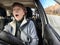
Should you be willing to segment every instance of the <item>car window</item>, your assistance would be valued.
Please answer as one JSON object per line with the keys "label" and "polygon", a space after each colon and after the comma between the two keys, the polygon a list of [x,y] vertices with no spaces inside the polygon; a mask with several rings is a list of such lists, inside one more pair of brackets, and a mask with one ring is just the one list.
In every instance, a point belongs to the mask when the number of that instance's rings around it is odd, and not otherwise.
{"label": "car window", "polygon": [[53,0],[40,0],[41,3],[45,11],[46,15],[48,19],[49,24],[54,28],[56,32],[60,35],[60,5],[56,2]]}

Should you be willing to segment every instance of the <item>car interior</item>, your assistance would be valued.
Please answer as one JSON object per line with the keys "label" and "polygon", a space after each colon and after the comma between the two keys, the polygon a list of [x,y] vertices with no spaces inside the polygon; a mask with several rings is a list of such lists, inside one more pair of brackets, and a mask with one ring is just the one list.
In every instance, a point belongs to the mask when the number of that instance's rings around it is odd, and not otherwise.
{"label": "car interior", "polygon": [[[21,3],[25,5],[27,11],[26,18],[33,21],[34,23],[35,24],[36,30],[37,31],[37,34],[39,39],[38,45],[60,45],[60,36],[57,33],[54,28],[50,25],[47,17],[44,8],[43,8],[42,2],[43,2],[43,0],[0,0],[0,7],[3,7],[6,10],[6,14],[7,16],[5,17],[5,23],[4,20],[2,21],[2,19],[0,18],[0,23],[1,25],[0,25],[0,31],[1,33],[0,33],[0,38],[1,40],[0,41],[2,43],[1,41],[5,41],[5,42],[2,42],[6,44],[8,43],[11,43],[12,45],[15,45],[16,44],[16,45],[18,44],[18,45],[20,45],[21,42],[20,42],[20,40],[17,39],[13,36],[12,35],[6,32],[1,32],[4,29],[4,25],[8,24],[9,22],[11,22],[12,20],[14,20],[14,17],[12,16],[13,14],[12,14],[11,6],[14,2],[18,2]],[[60,4],[60,1],[59,0],[53,0],[56,1],[57,3]],[[0,17],[1,17],[2,14],[4,14],[4,13],[0,14]],[[9,38],[7,38],[7,35]],[[5,43],[6,41],[7,43]],[[42,2],[39,1],[42,1]],[[3,34],[5,34],[3,35]],[[4,37],[6,37],[4,38]],[[0,10],[1,11],[1,10]],[[6,35],[6,36],[5,36]],[[12,38],[13,37],[13,38]],[[23,44],[22,45],[23,45]]]}
{"label": "car interior", "polygon": [[6,10],[7,15],[6,20],[7,18],[6,23],[7,24],[13,20],[14,20],[13,15],[12,17],[13,14],[12,13],[11,6],[14,2],[18,2],[22,3],[26,6],[27,12],[27,16],[25,17],[33,21],[36,27],[37,34],[39,39],[39,44],[37,45],[43,45],[42,30],[42,24],[41,20],[39,16],[38,8],[37,5],[36,5],[34,0],[0,0],[0,4],[1,2],[0,7],[4,7]]}

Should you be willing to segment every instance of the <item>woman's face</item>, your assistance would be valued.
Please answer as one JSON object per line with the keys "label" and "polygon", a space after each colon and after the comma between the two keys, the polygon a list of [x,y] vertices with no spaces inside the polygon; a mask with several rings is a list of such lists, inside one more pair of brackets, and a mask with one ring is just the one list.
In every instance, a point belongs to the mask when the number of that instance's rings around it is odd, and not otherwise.
{"label": "woman's face", "polygon": [[16,20],[19,21],[22,19],[25,14],[25,12],[22,7],[16,6],[14,7],[13,8],[13,15]]}

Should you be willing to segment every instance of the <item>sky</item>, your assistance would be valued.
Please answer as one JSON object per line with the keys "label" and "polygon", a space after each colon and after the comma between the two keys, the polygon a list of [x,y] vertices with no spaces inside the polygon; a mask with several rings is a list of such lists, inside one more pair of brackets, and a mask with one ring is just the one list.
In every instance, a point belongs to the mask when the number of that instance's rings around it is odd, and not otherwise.
{"label": "sky", "polygon": [[40,1],[42,4],[44,8],[46,8],[50,6],[55,5],[57,3],[53,0],[40,0]]}

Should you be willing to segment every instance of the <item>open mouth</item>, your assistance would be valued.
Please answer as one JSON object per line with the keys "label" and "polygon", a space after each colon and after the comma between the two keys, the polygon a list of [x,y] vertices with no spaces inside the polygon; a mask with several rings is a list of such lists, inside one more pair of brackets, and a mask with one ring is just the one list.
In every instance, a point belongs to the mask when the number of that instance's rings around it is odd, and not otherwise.
{"label": "open mouth", "polygon": [[16,14],[15,16],[18,17],[20,15]]}

